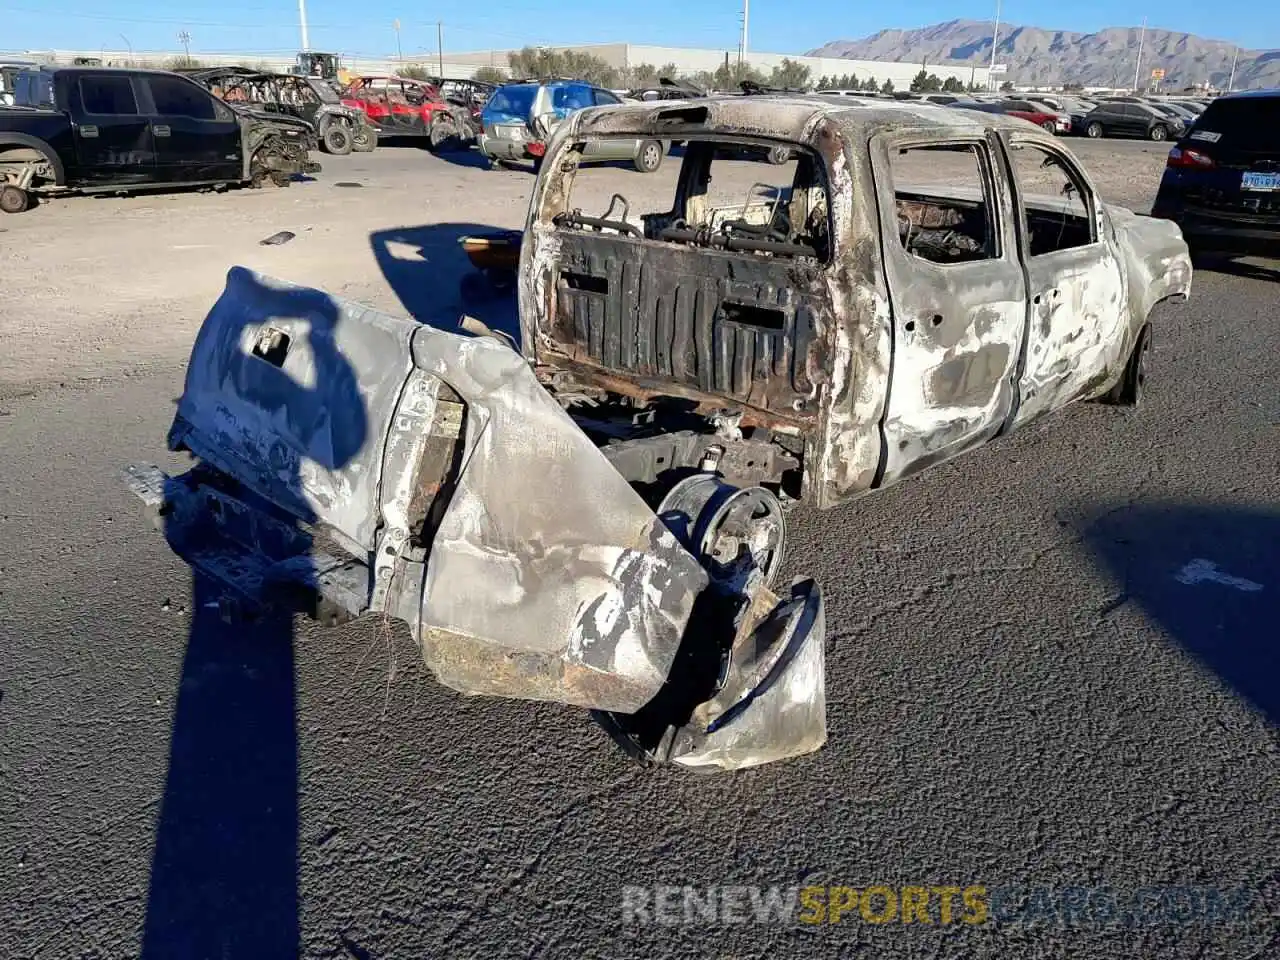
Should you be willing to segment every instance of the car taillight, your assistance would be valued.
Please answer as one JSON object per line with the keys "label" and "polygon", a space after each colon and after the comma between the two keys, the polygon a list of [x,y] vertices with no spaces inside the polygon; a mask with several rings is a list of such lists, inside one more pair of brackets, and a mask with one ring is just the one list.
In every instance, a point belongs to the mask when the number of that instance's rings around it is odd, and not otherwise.
{"label": "car taillight", "polygon": [[1170,150],[1166,164],[1168,168],[1182,168],[1207,169],[1214,167],[1214,161],[1207,155],[1194,149],[1175,147]]}
{"label": "car taillight", "polygon": [[530,154],[536,157],[542,157],[545,153],[545,144],[535,141],[527,144],[527,149]]}

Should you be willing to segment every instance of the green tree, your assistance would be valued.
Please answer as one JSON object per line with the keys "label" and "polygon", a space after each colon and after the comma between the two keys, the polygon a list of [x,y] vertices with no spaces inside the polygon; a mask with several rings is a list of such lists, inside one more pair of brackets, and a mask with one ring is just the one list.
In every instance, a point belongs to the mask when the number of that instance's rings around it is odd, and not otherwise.
{"label": "green tree", "polygon": [[772,86],[790,89],[805,90],[809,89],[811,80],[811,68],[797,61],[784,57],[780,64],[773,68],[769,81]]}
{"label": "green tree", "polygon": [[936,92],[942,88],[942,81],[935,74],[927,73],[923,67],[911,82],[910,87],[911,92]]}
{"label": "green tree", "polygon": [[165,61],[163,65],[163,69],[172,71],[176,70],[193,69],[204,67],[204,63],[196,58],[184,55],[178,55]]}
{"label": "green tree", "polygon": [[948,76],[942,84],[942,91],[949,93],[962,93],[965,89],[964,85],[955,76]]}
{"label": "green tree", "polygon": [[1014,86],[1011,81],[1006,80],[1001,84],[999,88],[1001,92],[1014,92]]}
{"label": "green tree", "polygon": [[712,74],[712,86],[719,90],[730,90],[738,88],[742,81],[749,81],[760,84],[764,84],[768,82],[765,76],[746,62],[740,65],[736,61],[727,64],[723,64]]}
{"label": "green tree", "polygon": [[397,75],[405,78],[425,81],[433,78],[434,72],[420,64],[401,64],[397,71]]}
{"label": "green tree", "polygon": [[500,84],[505,82],[508,78],[507,72],[499,67],[486,65],[478,68],[473,75],[473,79],[480,82]]}
{"label": "green tree", "polygon": [[617,86],[619,81],[618,72],[604,60],[593,55],[571,50],[557,51],[544,48],[527,47],[508,55],[511,74],[516,77],[564,77],[581,80],[605,87]]}
{"label": "green tree", "polygon": [[887,79],[880,88],[880,92],[886,94],[893,94],[895,89],[892,80]]}
{"label": "green tree", "polygon": [[693,73],[688,79],[696,86],[705,91],[709,91],[715,88],[715,76],[712,72],[703,70]]}
{"label": "green tree", "polygon": [[642,63],[629,67],[627,80],[629,86],[633,89],[652,86],[656,85],[659,78],[659,70],[652,64]]}

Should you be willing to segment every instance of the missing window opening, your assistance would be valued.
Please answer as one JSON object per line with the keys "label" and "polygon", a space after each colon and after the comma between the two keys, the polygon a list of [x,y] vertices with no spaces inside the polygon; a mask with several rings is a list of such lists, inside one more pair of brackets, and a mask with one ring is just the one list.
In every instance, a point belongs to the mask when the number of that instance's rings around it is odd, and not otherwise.
{"label": "missing window opening", "polygon": [[607,278],[571,271],[561,271],[561,279],[570,290],[595,295],[607,295],[609,291],[609,283]]}
{"label": "missing window opening", "polygon": [[786,314],[780,309],[741,303],[721,302],[719,312],[721,321],[768,330],[781,331],[785,329]]}
{"label": "missing window opening", "polygon": [[288,351],[290,342],[290,337],[282,331],[272,328],[265,328],[260,334],[252,349],[253,354],[278,368],[282,367]]}

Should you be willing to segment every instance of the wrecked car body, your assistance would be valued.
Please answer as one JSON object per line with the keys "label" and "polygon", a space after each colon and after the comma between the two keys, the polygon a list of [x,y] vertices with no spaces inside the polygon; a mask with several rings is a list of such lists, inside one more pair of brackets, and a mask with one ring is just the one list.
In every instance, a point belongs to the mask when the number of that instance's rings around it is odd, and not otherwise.
{"label": "wrecked car body", "polygon": [[[922,104],[851,104],[810,97],[730,97],[585,110],[564,120],[550,141],[518,252],[519,344],[470,319],[454,334],[236,268],[197,337],[168,444],[200,461],[180,478],[147,467],[131,470],[130,485],[155,510],[173,549],[249,609],[296,598],[313,615],[379,613],[405,622],[440,682],[465,693],[562,702],[586,708],[634,756],[696,769],[736,769],[810,753],[825,743],[825,616],[820,588],[811,579],[782,584],[787,502],[827,508],[889,485],[1080,398],[1137,402],[1152,306],[1189,295],[1191,275],[1185,246],[1171,225],[1107,209],[1074,159],[1048,135],[1013,121]],[[589,215],[573,204],[573,188],[594,139],[679,139],[687,145],[671,208],[635,215],[621,195]],[[915,172],[958,158],[978,171],[975,196],[944,184],[907,185],[894,162],[913,149],[942,150]],[[1010,153],[1027,147],[1072,188],[1036,201]],[[778,145],[791,154],[785,187],[756,183],[763,166],[733,158]],[[510,261],[513,237],[479,238],[467,254],[486,270]]]}
{"label": "wrecked car body", "polygon": [[330,83],[322,78],[255,71],[239,67],[218,67],[187,71],[186,75],[232,106],[240,107],[250,105],[260,108],[263,112],[295,117],[311,125],[321,146],[326,152],[336,155],[371,151],[376,147],[377,133],[361,110],[343,104]]}
{"label": "wrecked car body", "polygon": [[477,134],[478,126],[472,122],[472,108],[447,101],[436,86],[427,82],[395,76],[361,76],[353,78],[341,94],[341,104],[364,113],[370,125],[383,137],[425,137],[434,151],[449,145],[469,144]]}

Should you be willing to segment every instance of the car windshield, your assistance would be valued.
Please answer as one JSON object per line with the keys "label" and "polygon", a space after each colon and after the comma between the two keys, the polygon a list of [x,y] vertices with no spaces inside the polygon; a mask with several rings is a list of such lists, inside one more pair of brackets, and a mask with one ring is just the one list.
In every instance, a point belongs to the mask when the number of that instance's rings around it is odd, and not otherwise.
{"label": "car windshield", "polygon": [[532,85],[515,85],[501,88],[495,92],[487,105],[487,112],[523,118],[528,117],[532,107],[537,88]]}
{"label": "car windshield", "polygon": [[1222,144],[1226,148],[1273,152],[1280,152],[1280,126],[1274,122],[1280,103],[1280,96],[1257,97],[1249,96],[1236,99],[1215,100],[1196,121],[1192,139],[1206,139],[1208,134],[1218,134]]}

